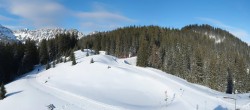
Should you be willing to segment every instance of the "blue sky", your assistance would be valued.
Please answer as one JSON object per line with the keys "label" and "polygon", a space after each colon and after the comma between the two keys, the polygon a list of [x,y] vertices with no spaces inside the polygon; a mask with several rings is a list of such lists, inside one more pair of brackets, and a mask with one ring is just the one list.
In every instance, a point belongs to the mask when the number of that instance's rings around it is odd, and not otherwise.
{"label": "blue sky", "polygon": [[250,44],[250,0],[0,0],[0,24],[12,29],[27,28],[36,29],[38,28],[51,27],[74,28],[79,30],[86,34],[93,31],[102,31],[111,30],[120,27],[132,25],[158,25],[164,27],[169,27],[180,28],[189,24],[207,24],[227,30],[244,41]]}

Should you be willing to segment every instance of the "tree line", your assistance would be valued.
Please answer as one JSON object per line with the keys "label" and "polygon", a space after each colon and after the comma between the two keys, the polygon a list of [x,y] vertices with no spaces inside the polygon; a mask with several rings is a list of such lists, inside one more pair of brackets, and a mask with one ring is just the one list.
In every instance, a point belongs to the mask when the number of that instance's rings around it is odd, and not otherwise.
{"label": "tree line", "polygon": [[137,65],[144,67],[151,67],[160,69],[166,72],[185,79],[190,82],[204,85],[213,89],[228,93],[232,93],[236,91],[241,92],[246,92],[250,91],[250,85],[249,81],[250,77],[249,73],[250,55],[249,46],[236,37],[224,30],[207,25],[188,25],[181,29],[167,28],[156,26],[132,26],[121,28],[111,31],[96,33],[98,34],[89,35],[79,40],[78,45],[81,48],[90,48],[96,50],[105,50],[108,54],[120,57],[137,56]]}
{"label": "tree line", "polygon": [[13,80],[19,76],[24,74],[32,70],[33,70],[34,66],[38,64],[44,65],[53,64],[61,62],[63,62],[62,56],[69,56],[77,46],[77,41],[78,37],[76,33],[69,34],[71,33],[66,33],[64,34],[57,34],[55,38],[51,39],[48,40],[44,39],[38,44],[36,42],[29,39],[25,41],[25,43],[18,42],[10,43],[0,43],[0,82],[7,83]]}

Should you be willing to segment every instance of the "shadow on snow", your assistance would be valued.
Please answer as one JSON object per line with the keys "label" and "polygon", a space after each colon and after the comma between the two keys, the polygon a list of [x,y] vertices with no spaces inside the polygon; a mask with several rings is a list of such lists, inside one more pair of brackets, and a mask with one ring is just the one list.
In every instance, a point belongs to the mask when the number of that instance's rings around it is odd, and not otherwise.
{"label": "shadow on snow", "polygon": [[10,93],[9,93],[5,96],[8,97],[9,97],[16,94],[23,92],[24,91],[18,91]]}

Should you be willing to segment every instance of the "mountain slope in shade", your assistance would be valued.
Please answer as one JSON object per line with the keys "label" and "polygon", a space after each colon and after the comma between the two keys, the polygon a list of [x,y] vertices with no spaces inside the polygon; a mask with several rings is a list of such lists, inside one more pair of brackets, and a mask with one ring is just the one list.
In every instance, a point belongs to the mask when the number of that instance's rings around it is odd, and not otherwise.
{"label": "mountain slope in shade", "polygon": [[16,36],[14,36],[12,30],[10,30],[10,29],[5,27],[0,24],[0,42],[9,42],[16,41]]}
{"label": "mountain slope in shade", "polygon": [[83,37],[84,36],[83,33],[82,33],[75,29],[70,29],[56,28],[52,29],[47,28],[43,29],[32,30],[26,29],[22,29],[14,31],[14,35],[18,37],[16,38],[21,41],[24,41],[28,39],[28,38],[32,40],[38,41],[38,42],[42,40],[43,39],[47,39],[56,38],[54,37],[58,34],[66,33],[64,34],[68,33],[72,34],[73,33],[77,34],[79,38]]}
{"label": "mountain slope in shade", "polygon": [[[181,109],[190,110],[229,110],[234,109],[235,98],[237,101],[237,107],[241,110],[249,110],[250,102],[249,94],[243,94],[231,95],[216,91],[200,85],[190,83],[180,78],[155,69],[138,67],[129,63],[137,58],[130,58],[127,62],[127,59],[119,59],[115,57],[107,55],[91,55],[87,57],[86,56],[87,51],[76,51],[75,54],[77,61],[76,65],[72,66],[70,62],[58,64],[53,68],[46,70],[39,66],[25,76],[13,82],[6,85],[7,91],[8,91],[7,96],[4,100],[0,100],[0,108],[4,110],[46,110],[48,105],[53,104],[56,108],[56,110],[169,110],[183,110]],[[89,63],[92,58],[95,63]],[[12,106],[14,105],[23,105],[21,106]]]}

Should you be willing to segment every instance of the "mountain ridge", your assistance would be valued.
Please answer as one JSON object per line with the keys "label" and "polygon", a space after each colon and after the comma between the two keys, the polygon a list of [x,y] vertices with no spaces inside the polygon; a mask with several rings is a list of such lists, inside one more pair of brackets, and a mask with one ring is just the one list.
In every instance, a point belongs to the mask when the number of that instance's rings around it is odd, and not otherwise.
{"label": "mountain ridge", "polygon": [[46,39],[47,40],[53,38],[58,34],[66,34],[68,33],[73,34],[77,34],[78,36],[78,38],[80,38],[84,36],[84,34],[80,32],[76,29],[72,29],[56,28],[41,28],[43,29],[32,30],[26,29],[22,29],[14,31],[14,35],[18,37],[16,38],[21,41],[24,41],[28,39],[28,38],[32,40],[38,41],[38,42],[42,40],[42,39]]}
{"label": "mountain ridge", "polygon": [[16,41],[14,34],[13,36],[13,31],[10,29],[4,26],[3,27],[0,23],[0,42],[11,42]]}
{"label": "mountain ridge", "polygon": [[76,29],[72,29],[58,28],[44,28],[33,30],[31,30],[27,28],[16,30],[12,30],[0,24],[0,42],[13,42],[19,41],[23,42],[28,39],[35,40],[33,41],[39,42],[43,39],[49,39],[56,38],[54,37],[58,34],[68,34],[66,33],[73,34],[77,34],[79,39],[80,38],[86,36],[81,32]]}

